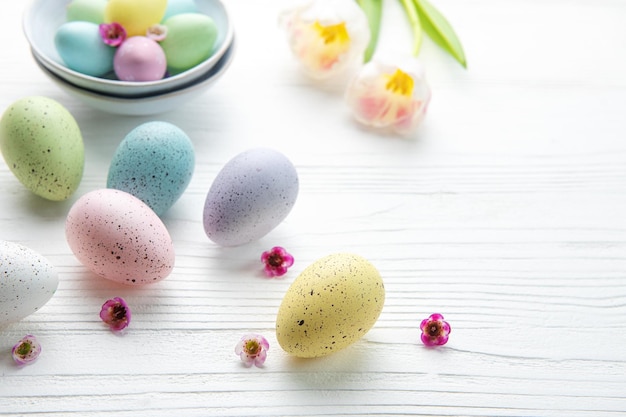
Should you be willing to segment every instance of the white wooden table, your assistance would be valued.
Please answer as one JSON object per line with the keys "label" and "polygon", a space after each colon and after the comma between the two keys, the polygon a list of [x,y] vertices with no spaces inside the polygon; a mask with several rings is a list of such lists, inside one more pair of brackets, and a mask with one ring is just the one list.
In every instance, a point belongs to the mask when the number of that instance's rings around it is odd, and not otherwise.
{"label": "white wooden table", "polygon": [[[315,89],[299,74],[276,22],[279,6],[271,0],[230,0],[238,44],[235,60],[225,77],[198,99],[177,110],[154,117],[120,117],[87,108],[52,84],[36,67],[21,31],[22,1],[1,2],[0,109],[27,95],[45,95],[66,105],[81,127],[86,147],[85,174],[78,191],[65,203],[46,202],[25,190],[4,164],[0,162],[0,239],[21,243],[45,255],[58,269],[61,286],[43,309],[19,322],[0,328],[0,415],[90,416],[329,415],[517,416],[626,416],[626,23],[626,2],[619,0],[443,0],[432,1],[449,18],[463,42],[470,66],[467,72],[427,40],[421,55],[434,94],[428,116],[415,138],[403,139],[370,134],[353,123],[338,88]],[[188,190],[164,217],[177,251],[176,267],[168,279],[148,287],[123,287],[93,276],[72,255],[63,234],[67,209],[84,193],[105,186],[109,162],[117,145],[130,129],[152,119],[174,123],[191,136],[196,150],[196,170]],[[321,359],[296,361],[278,347],[274,331],[276,311],[288,286],[305,267],[322,256],[344,250],[367,257],[381,272],[388,292],[385,307],[375,327],[353,347]],[[286,221],[260,241],[234,248],[221,248],[209,241],[201,227],[204,198],[220,167],[235,154],[256,146],[274,147],[289,156],[298,170],[301,185],[299,199]],[[124,296],[133,309],[133,321],[125,336],[115,336],[98,319],[100,304],[112,296]],[[398,1],[386,0],[381,48],[410,48],[409,30]],[[263,333],[272,345],[264,368],[244,368],[232,348],[246,332]],[[433,312],[443,313],[453,328],[449,343],[440,349],[426,349],[419,340],[419,322]],[[285,278],[270,280],[261,277],[260,253],[274,245],[284,245],[297,259]],[[10,347],[26,333],[38,335],[44,350],[37,363],[20,369],[11,362]]]}

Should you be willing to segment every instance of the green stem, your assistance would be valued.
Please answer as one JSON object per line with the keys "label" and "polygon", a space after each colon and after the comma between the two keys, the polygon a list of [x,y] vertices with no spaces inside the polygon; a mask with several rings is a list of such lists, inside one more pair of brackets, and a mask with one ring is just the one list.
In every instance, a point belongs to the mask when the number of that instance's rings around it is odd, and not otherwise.
{"label": "green stem", "polygon": [[425,33],[438,45],[453,57],[465,68],[467,68],[467,63],[463,47],[456,33],[449,22],[437,8],[431,4],[429,0],[412,0],[413,2]]}
{"label": "green stem", "polygon": [[382,0],[356,0],[365,13],[367,17],[371,35],[369,43],[364,55],[364,62],[369,62],[375,52],[378,41],[382,16]]}
{"label": "green stem", "polygon": [[422,28],[416,5],[413,0],[400,0],[404,8],[408,18],[411,27],[413,32],[413,55],[416,56],[419,54],[421,48],[423,36],[422,32]]}

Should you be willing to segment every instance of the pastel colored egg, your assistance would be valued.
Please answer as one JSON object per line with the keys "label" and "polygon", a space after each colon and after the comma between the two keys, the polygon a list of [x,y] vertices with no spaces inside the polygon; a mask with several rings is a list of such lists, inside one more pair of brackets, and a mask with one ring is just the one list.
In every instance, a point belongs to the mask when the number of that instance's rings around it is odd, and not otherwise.
{"label": "pastel colored egg", "polygon": [[385,291],[382,279],[378,271],[369,261],[358,255],[347,253],[337,253],[322,258],[307,267],[294,281],[288,289],[280,305],[276,321],[276,335],[280,346],[288,353],[298,357],[307,358],[324,356],[341,350],[355,343],[373,327],[382,311],[385,298]]}
{"label": "pastel colored egg", "polygon": [[161,43],[167,59],[167,66],[178,71],[183,71],[191,68],[199,64],[211,56],[218,34],[217,26],[211,17],[198,13],[185,13],[178,14],[168,19],[163,23],[167,28],[167,36]]}
{"label": "pastel colored egg", "polygon": [[68,22],[73,21],[85,21],[99,24],[104,22],[104,11],[107,4],[107,0],[73,0],[66,6],[66,19]]}
{"label": "pastel colored egg", "polygon": [[166,58],[163,50],[157,42],[144,36],[135,36],[125,40],[117,49],[113,63],[115,73],[118,78],[123,81],[153,81],[162,79],[165,75],[167,68]]}
{"label": "pastel colored egg", "polygon": [[195,0],[168,0],[168,2],[165,14],[162,21],[164,21],[171,17],[175,15],[186,13],[194,13],[198,12]]}
{"label": "pastel colored egg", "polygon": [[57,272],[49,260],[33,250],[20,244],[0,240],[0,326],[18,321],[37,311],[49,301],[56,291],[59,283]]}
{"label": "pastel colored egg", "polygon": [[157,282],[167,277],[174,267],[175,255],[172,240],[167,229],[160,219],[145,203],[128,193],[112,189],[99,189],[86,194],[76,201],[68,213],[65,228],[67,241],[76,258],[85,266],[96,274],[113,281],[131,285],[137,285]]}
{"label": "pastel colored egg", "polygon": [[100,77],[112,71],[113,67],[113,60],[115,53],[115,48],[109,46],[104,43],[100,34],[98,24],[84,21],[72,21],[65,23],[58,28],[55,34],[54,43],[57,51],[62,60],[68,68],[86,75]]}
{"label": "pastel colored egg", "polygon": [[155,24],[160,23],[165,13],[167,6],[167,0],[109,0],[105,10],[105,22],[109,23],[116,22],[120,24],[125,28],[128,37],[139,36],[145,36],[149,27]]}
{"label": "pastel colored egg", "polygon": [[34,194],[49,200],[58,201],[67,199],[78,187],[82,178],[84,162],[84,145],[80,129],[73,116],[60,103],[48,98],[35,96],[20,99],[8,107],[0,120],[0,150],[9,168],[21,183]]}
{"label": "pastel colored egg", "polygon": [[206,197],[203,214],[203,223],[206,234],[214,242],[223,246],[237,246],[257,240],[269,233],[285,219],[295,203],[299,188],[298,176],[295,168],[289,159],[279,152],[266,148],[256,148],[241,153],[226,163],[214,180]]}
{"label": "pastel colored egg", "polygon": [[170,123],[159,121],[154,121],[142,124],[129,132],[119,145],[112,159],[108,174],[107,187],[121,190],[130,193],[144,202],[159,216],[166,212],[180,197],[190,182],[194,170],[195,156],[192,142],[183,130]]}

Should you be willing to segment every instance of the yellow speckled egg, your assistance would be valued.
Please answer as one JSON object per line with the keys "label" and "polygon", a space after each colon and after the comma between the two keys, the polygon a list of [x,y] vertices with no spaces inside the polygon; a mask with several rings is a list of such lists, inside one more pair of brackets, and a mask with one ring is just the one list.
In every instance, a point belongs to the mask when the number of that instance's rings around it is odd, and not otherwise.
{"label": "yellow speckled egg", "polygon": [[385,291],[382,279],[378,271],[369,261],[358,255],[347,253],[337,253],[319,259],[305,269],[294,281],[285,294],[277,315],[276,334],[280,346],[287,352],[298,357],[307,358],[324,356],[347,347],[357,341],[371,329],[377,320],[383,308],[385,297]]}
{"label": "yellow speckled egg", "polygon": [[116,22],[120,24],[125,28],[128,37],[137,36],[145,36],[148,28],[153,25],[160,23],[165,13],[167,6],[167,0],[109,0],[105,9],[104,16],[105,22]]}

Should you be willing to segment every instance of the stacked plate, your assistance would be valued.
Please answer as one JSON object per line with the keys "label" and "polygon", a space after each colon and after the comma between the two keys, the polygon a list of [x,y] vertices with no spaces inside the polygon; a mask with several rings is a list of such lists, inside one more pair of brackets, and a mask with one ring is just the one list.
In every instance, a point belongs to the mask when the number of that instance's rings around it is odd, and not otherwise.
{"label": "stacked plate", "polygon": [[54,38],[57,28],[66,22],[66,6],[72,0],[32,0],[24,15],[23,28],[35,61],[47,76],[69,94],[95,108],[112,113],[128,115],[146,115],[164,112],[181,106],[201,93],[223,75],[233,58],[235,45],[234,30],[230,16],[221,0],[195,0],[198,12],[210,16],[214,21],[218,30],[218,36],[211,56],[200,64],[186,71],[156,81],[146,82],[137,82],[121,81],[111,77],[97,77],[89,76],[67,68],[56,51],[54,44]]}

